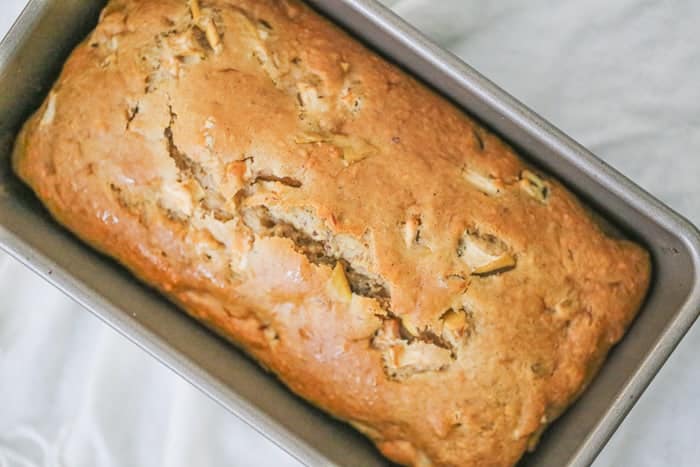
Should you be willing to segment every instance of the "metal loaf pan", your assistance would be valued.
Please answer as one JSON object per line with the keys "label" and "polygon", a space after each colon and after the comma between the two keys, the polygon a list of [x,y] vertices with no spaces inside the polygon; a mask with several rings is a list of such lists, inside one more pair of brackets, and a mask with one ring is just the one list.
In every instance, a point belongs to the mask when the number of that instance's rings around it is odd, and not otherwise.
{"label": "metal loaf pan", "polygon": [[[51,220],[36,198],[10,174],[9,161],[14,136],[24,119],[39,105],[68,54],[94,25],[104,0],[32,0],[0,46],[0,246],[280,446],[306,465],[382,466],[387,464],[363,437],[300,400],[234,348],[219,339],[138,282],[116,264],[87,247]],[[651,291],[639,316],[621,343],[614,349],[600,373],[577,403],[549,429],[535,453],[526,457],[521,464],[542,466],[587,465],[592,461],[693,322],[700,309],[700,234],[692,225],[452,55],[441,49],[374,0],[311,0],[317,9],[340,23],[367,44],[444,94],[514,145],[528,159],[557,176],[625,234],[643,243],[653,253],[654,275]]]}

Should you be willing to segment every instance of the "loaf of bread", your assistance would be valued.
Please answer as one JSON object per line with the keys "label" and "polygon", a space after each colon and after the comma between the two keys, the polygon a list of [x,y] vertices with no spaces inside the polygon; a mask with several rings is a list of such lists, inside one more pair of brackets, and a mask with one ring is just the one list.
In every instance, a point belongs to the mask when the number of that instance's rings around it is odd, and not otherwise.
{"label": "loaf of bread", "polygon": [[578,201],[556,181],[523,162],[510,147],[443,98],[375,54],[298,0],[111,0],[104,10],[98,26],[70,57],[53,89],[17,138],[14,168],[58,221],[98,250],[112,257],[198,319],[238,345],[302,397],[369,436],[383,454],[399,464],[423,466],[514,465],[542,432],[582,391],[638,310],[650,278],[649,255],[636,244],[606,235]]}

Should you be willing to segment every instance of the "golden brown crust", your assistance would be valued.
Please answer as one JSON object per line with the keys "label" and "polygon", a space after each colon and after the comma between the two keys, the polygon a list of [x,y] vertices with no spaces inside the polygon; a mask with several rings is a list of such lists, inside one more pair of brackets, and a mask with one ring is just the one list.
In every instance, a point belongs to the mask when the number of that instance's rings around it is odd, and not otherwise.
{"label": "golden brown crust", "polygon": [[573,400],[632,319],[647,289],[651,269],[647,253],[633,243],[607,237],[564,187],[529,168],[505,144],[434,93],[366,49],[296,0],[111,0],[95,32],[72,54],[51,94],[20,135],[13,166],[60,222],[98,249],[110,255],[200,319],[240,345],[299,394],[368,435],[388,458],[407,465],[509,465],[515,463],[538,433]]}

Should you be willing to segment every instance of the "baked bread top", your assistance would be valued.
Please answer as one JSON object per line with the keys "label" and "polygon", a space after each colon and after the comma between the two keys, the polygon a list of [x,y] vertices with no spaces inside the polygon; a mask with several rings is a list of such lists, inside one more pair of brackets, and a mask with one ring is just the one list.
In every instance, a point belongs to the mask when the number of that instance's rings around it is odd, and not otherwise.
{"label": "baked bread top", "polygon": [[516,462],[541,431],[578,395],[635,314],[650,280],[648,253],[631,242],[607,236],[575,198],[556,181],[521,161],[511,148],[450,103],[375,54],[302,3],[291,0],[111,0],[96,29],[71,56],[52,91],[18,138],[13,166],[60,222],[98,249],[111,256],[195,316],[238,344],[300,395],[368,435],[385,455],[399,463],[421,465],[508,465]]}

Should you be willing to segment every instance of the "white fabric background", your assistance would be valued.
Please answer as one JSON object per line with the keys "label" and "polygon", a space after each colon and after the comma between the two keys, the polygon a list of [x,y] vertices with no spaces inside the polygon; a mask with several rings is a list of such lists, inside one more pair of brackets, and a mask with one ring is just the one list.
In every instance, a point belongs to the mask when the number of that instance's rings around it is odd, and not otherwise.
{"label": "white fabric background", "polygon": [[[638,0],[545,0],[488,2],[481,0],[386,0],[395,10],[663,200],[697,223],[700,219],[700,28],[700,2],[693,0],[660,1]],[[298,465],[291,458],[120,336],[12,260],[0,253],[0,467],[31,466],[275,466]],[[595,466],[695,466],[700,455],[696,434],[700,428],[700,359],[694,357],[700,348],[700,332],[697,327],[691,331],[601,455]],[[0,36],[6,29],[26,0],[0,0]]]}

